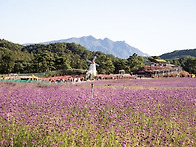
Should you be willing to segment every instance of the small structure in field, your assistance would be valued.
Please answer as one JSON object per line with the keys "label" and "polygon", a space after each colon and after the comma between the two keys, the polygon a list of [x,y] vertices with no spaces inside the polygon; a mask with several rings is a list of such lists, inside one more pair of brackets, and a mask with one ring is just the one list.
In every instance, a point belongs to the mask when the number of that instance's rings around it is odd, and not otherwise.
{"label": "small structure in field", "polygon": [[87,73],[86,74],[86,79],[93,79],[97,74],[96,66],[100,66],[99,65],[95,63],[96,56],[95,56],[92,61],[88,60],[86,61],[90,63],[89,69]]}

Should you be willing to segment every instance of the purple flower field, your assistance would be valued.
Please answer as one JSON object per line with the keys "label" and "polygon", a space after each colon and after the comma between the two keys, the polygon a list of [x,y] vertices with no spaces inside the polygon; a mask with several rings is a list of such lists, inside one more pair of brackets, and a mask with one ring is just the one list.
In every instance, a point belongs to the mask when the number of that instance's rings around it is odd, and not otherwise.
{"label": "purple flower field", "polygon": [[196,146],[196,78],[166,78],[162,79],[132,80],[118,80],[94,81],[93,98],[91,94],[91,82],[85,82],[77,84],[58,84],[50,83],[46,84],[36,83],[22,83],[0,82],[0,146],[74,146],[127,146],[188,146],[192,147]]}

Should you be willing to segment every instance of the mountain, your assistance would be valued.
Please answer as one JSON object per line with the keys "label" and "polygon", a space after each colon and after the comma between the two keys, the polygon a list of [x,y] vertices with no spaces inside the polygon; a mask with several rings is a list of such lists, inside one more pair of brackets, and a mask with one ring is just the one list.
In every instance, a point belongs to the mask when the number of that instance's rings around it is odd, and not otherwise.
{"label": "mountain", "polygon": [[79,44],[83,46],[88,50],[93,51],[100,51],[106,54],[111,54],[117,57],[127,59],[128,57],[133,55],[133,53],[137,53],[140,56],[149,56],[149,55],[144,53],[138,49],[133,47],[129,45],[123,41],[115,41],[115,42],[107,38],[103,39],[97,39],[92,36],[82,36],[84,37],[76,38],[72,38],[59,40],[46,42],[43,42],[43,44],[47,44],[61,42],[65,42],[70,43],[75,42],[73,43]]}
{"label": "mountain", "polygon": [[196,57],[196,49],[187,49],[185,50],[176,50],[172,52],[163,54],[160,56],[162,59],[167,59],[180,58],[188,56]]}

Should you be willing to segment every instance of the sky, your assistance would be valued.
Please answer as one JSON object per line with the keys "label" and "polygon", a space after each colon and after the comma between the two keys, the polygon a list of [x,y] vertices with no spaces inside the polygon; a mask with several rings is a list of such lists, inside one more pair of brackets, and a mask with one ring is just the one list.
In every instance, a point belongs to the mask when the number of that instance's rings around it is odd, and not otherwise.
{"label": "sky", "polygon": [[21,44],[28,43],[35,43],[78,37],[87,36],[91,35],[98,39],[108,38],[114,41],[124,41],[128,44],[152,56],[159,55],[176,50],[187,49],[192,49],[196,48],[196,0],[0,0],[0,39],[5,39],[12,42]]}

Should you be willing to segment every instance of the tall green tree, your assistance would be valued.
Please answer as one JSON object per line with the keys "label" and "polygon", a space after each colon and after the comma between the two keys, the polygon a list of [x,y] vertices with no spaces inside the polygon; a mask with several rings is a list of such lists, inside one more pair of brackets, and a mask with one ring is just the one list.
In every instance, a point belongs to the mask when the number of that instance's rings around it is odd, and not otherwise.
{"label": "tall green tree", "polygon": [[77,55],[73,55],[71,58],[71,62],[70,60],[71,64],[71,67],[75,69],[81,69],[82,68],[82,64],[80,56],[76,54]]}
{"label": "tall green tree", "polygon": [[143,64],[144,60],[143,57],[139,56],[135,53],[131,56],[129,56],[128,60],[127,58],[129,66],[131,71],[133,71],[133,72],[138,70],[139,69],[144,66],[144,62]]}
{"label": "tall green tree", "polygon": [[42,52],[43,53],[37,55],[34,60],[32,65],[34,69],[34,72],[47,72],[53,70],[55,70],[54,63],[54,58],[52,53],[48,51],[46,51]]}
{"label": "tall green tree", "polygon": [[63,68],[63,70],[67,69],[71,69],[70,62],[68,58],[64,55],[60,56],[57,56],[55,59],[55,66],[56,70],[62,70]]}
{"label": "tall green tree", "polygon": [[119,70],[125,70],[126,73],[129,73],[130,72],[130,68],[128,64],[128,61],[125,59],[119,59],[114,62],[115,70],[114,72],[117,73],[119,73]]}
{"label": "tall green tree", "polygon": [[97,65],[98,63],[99,65],[97,68],[98,73],[106,73],[104,74],[114,73],[112,72],[116,69],[115,68],[113,64],[112,60],[105,55],[101,55],[97,57],[96,61]]}
{"label": "tall green tree", "polygon": [[13,71],[15,63],[16,57],[16,56],[13,51],[7,50],[1,55],[0,60],[0,73],[7,74],[11,73]]}
{"label": "tall green tree", "polygon": [[156,62],[156,59],[162,59],[158,56],[152,56],[147,59],[152,62]]}
{"label": "tall green tree", "polygon": [[14,73],[23,73],[24,69],[24,66],[23,61],[15,61],[14,69]]}
{"label": "tall green tree", "polygon": [[190,60],[189,68],[189,72],[195,74],[196,74],[196,58],[194,59],[191,61]]}

